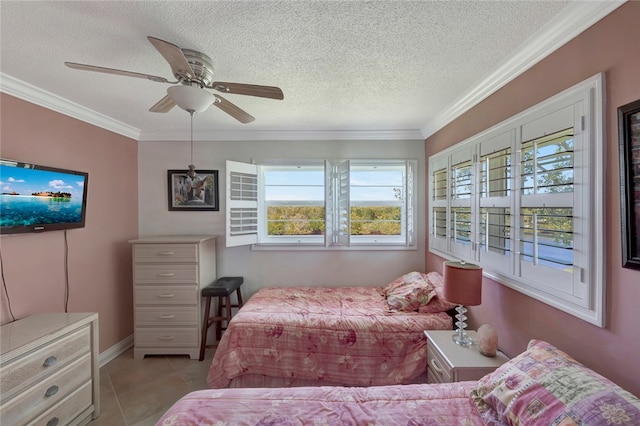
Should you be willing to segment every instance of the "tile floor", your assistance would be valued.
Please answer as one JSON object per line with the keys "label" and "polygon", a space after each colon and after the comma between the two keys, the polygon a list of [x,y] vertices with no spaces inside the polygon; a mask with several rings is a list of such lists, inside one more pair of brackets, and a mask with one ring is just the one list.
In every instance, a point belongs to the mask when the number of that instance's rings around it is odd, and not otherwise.
{"label": "tile floor", "polygon": [[204,361],[192,360],[187,356],[147,356],[141,360],[133,360],[133,347],[100,368],[100,391],[101,413],[99,417],[88,424],[92,426],[153,426],[165,411],[176,401],[190,391],[207,388],[206,378],[215,348],[207,349]]}

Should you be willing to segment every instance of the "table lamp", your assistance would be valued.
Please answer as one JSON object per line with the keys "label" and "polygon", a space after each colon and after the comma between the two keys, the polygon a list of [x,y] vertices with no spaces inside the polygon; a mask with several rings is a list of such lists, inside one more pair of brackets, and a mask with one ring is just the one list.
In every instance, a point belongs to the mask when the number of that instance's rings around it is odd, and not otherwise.
{"label": "table lamp", "polygon": [[463,305],[473,306],[481,304],[482,276],[482,269],[480,266],[462,261],[458,262],[454,261],[446,261],[444,265],[443,280],[444,278],[443,291],[443,295],[444,299],[452,303],[459,304],[456,308],[457,329],[451,338],[455,343],[466,347],[471,346],[472,341],[465,332],[467,318],[466,314],[467,310]]}

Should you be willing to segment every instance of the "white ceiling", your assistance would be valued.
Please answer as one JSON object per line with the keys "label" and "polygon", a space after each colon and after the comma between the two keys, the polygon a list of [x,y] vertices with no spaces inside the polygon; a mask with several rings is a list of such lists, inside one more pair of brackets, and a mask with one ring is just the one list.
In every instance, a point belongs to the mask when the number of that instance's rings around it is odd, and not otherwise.
{"label": "white ceiling", "polygon": [[284,91],[284,101],[225,94],[225,98],[257,118],[252,124],[241,124],[215,107],[194,116],[194,139],[422,139],[477,103],[620,5],[617,1],[309,1],[0,1],[0,90],[139,140],[187,139],[189,135],[189,114],[177,107],[165,114],[147,112],[165,94],[168,85],[141,79],[69,69],[63,63],[68,61],[157,75],[173,81],[169,65],[147,39],[150,35],[207,54],[214,60],[215,80],[277,86]]}

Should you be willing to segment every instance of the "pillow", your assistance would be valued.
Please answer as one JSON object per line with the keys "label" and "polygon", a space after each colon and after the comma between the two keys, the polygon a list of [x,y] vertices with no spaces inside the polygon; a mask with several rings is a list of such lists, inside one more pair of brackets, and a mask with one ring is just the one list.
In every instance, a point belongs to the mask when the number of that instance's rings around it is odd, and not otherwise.
{"label": "pillow", "polygon": [[434,294],[434,286],[419,272],[411,272],[398,278],[384,288],[382,293],[386,296],[388,306],[391,310],[402,311],[416,311],[420,306],[428,303]]}
{"label": "pillow", "polygon": [[422,274],[419,272],[411,272],[397,278],[393,281],[383,288],[382,293],[386,296],[393,291],[398,288],[408,283],[418,280],[422,279]]}
{"label": "pillow", "polygon": [[457,306],[457,304],[445,300],[443,296],[443,278],[441,274],[437,272],[430,272],[425,275],[425,277],[434,287],[434,293],[430,301],[425,305],[421,305],[418,310],[421,313],[432,313],[445,312]]}
{"label": "pillow", "polygon": [[640,400],[604,377],[587,368],[560,350],[545,342],[538,340],[531,340],[526,351],[504,364],[496,370],[479,380],[477,386],[471,393],[471,399],[487,423],[504,422],[510,425],[528,425],[537,424],[571,426],[576,425],[640,425]]}
{"label": "pillow", "polygon": [[435,287],[431,300],[425,305],[421,305],[418,310],[418,312],[423,313],[432,313],[445,312],[449,310],[458,306],[458,305],[448,301],[444,299],[443,294],[443,287]]}

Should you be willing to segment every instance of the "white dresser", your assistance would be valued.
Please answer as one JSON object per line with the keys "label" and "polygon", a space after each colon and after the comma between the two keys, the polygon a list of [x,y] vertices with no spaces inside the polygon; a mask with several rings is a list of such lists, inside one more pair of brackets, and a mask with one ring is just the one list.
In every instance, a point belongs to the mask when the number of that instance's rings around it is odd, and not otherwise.
{"label": "white dresser", "polygon": [[99,380],[98,313],[48,313],[34,315],[1,326],[0,334],[0,420],[3,425],[84,425],[100,414]]}
{"label": "white dresser", "polygon": [[157,236],[141,238],[129,241],[133,247],[134,323],[134,358],[140,359],[149,354],[187,354],[193,359],[199,359],[200,332],[202,325],[201,310],[201,289],[216,280],[216,236],[186,235],[184,236]]}

